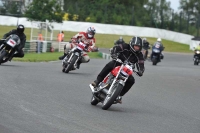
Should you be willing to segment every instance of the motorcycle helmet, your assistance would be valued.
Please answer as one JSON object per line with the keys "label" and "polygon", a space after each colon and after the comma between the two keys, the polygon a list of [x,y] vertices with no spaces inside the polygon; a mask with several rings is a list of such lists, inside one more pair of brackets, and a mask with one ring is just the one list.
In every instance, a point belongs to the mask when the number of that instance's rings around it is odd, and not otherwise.
{"label": "motorcycle helmet", "polygon": [[157,41],[160,42],[163,40],[160,38],[158,38]]}
{"label": "motorcycle helmet", "polygon": [[143,43],[146,43],[147,41],[147,39],[145,38],[143,38]]}
{"label": "motorcycle helmet", "polygon": [[[130,49],[133,53],[140,52],[142,49],[142,39],[139,37],[133,37],[130,42]],[[138,47],[137,48],[137,46],[138,46]]]}
{"label": "motorcycle helmet", "polygon": [[25,29],[24,25],[21,25],[21,24],[17,26],[17,32],[19,33],[23,33]]}
{"label": "motorcycle helmet", "polygon": [[119,42],[120,43],[124,43],[124,41],[122,37],[120,35]]}
{"label": "motorcycle helmet", "polygon": [[90,27],[88,28],[86,33],[87,33],[88,38],[93,38],[96,32],[95,28],[94,27]]}

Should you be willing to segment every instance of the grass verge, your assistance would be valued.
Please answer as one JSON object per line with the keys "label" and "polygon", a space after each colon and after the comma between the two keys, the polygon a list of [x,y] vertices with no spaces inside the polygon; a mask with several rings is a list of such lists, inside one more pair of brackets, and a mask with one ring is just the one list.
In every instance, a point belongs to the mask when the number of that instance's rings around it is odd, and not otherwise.
{"label": "grass verge", "polygon": [[[24,58],[15,58],[12,60],[21,61],[29,61],[33,62],[40,61],[50,61],[57,60],[60,55],[62,55],[62,53],[59,53],[56,52],[52,53],[40,53],[42,54],[30,53],[26,54]],[[98,46],[100,48],[109,48],[113,47],[114,43],[114,40],[117,40],[120,36],[120,35],[104,34],[98,34],[98,30],[96,36],[95,34],[96,42],[96,46]],[[194,52],[189,49],[189,45],[175,42],[167,40],[162,39],[162,41],[165,47],[165,50],[163,51],[172,52],[177,52],[188,53],[192,53]],[[3,37],[4,34],[13,29],[17,27],[13,26],[4,26],[0,25],[0,37]],[[65,39],[63,40],[67,41],[71,39],[70,38],[76,34],[78,33],[76,32],[64,31],[65,35]],[[31,29],[30,28],[26,28],[25,31],[26,37],[27,35],[27,40],[30,40]],[[100,58],[100,56],[98,53],[94,52],[95,53],[89,53],[89,56],[92,58]],[[122,36],[125,41],[125,42],[129,42],[130,40],[133,36],[121,35]],[[146,37],[150,44],[153,44],[156,40],[156,38],[152,38]],[[54,31],[54,33],[59,33],[59,31]],[[83,31],[85,30],[84,28]]]}
{"label": "grass verge", "polygon": [[[22,58],[13,58],[13,61],[29,62],[44,62],[55,61],[59,59],[57,58],[63,54],[63,52],[54,52],[52,53],[48,52],[46,53],[30,53],[24,54],[26,55]],[[87,54],[90,56],[88,57],[93,58],[101,58],[100,53],[96,52],[91,52]]]}

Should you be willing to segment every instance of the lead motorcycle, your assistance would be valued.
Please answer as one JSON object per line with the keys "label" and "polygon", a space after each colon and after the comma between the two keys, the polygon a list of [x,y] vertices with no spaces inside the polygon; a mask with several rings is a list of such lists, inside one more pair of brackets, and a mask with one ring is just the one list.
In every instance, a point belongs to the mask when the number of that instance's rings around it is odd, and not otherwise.
{"label": "lead motorcycle", "polygon": [[17,50],[16,50],[18,45],[20,44],[20,39],[18,35],[14,34],[11,35],[5,39],[2,39],[3,42],[1,46],[0,47],[0,64],[4,63],[11,60],[12,59],[14,54],[15,54]]}
{"label": "lead motorcycle", "polygon": [[83,50],[84,51],[88,51],[85,49],[86,45],[82,43],[80,43],[75,46],[77,47],[75,47],[69,51],[67,55],[62,61],[62,65],[63,69],[62,67],[62,72],[68,73],[69,71],[76,70],[78,61],[82,59]]}
{"label": "lead motorcycle", "polygon": [[131,63],[127,61],[122,62],[120,59],[116,59],[117,62],[121,63],[121,66],[117,66],[105,77],[103,81],[99,83],[99,85],[95,88],[90,84],[89,86],[92,92],[92,96],[91,103],[93,105],[97,105],[100,101],[102,104],[102,109],[105,110],[106,110],[111,107],[112,104],[114,104],[118,103],[117,100],[129,76],[133,74],[134,71],[137,75],[137,73],[134,69],[134,65]]}
{"label": "lead motorcycle", "polygon": [[194,59],[194,65],[198,65],[200,61],[200,50],[195,50],[195,53],[193,61]]}

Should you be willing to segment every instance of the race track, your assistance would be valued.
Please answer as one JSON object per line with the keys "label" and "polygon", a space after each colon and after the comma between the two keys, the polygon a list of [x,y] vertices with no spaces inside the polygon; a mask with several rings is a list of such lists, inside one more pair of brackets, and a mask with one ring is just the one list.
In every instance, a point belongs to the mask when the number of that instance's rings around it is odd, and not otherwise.
{"label": "race track", "polygon": [[67,74],[61,72],[61,62],[37,63],[9,62],[0,66],[0,133],[200,133],[200,66],[193,66],[192,54],[185,54],[165,53],[165,58],[156,66],[152,66],[151,62],[146,61],[145,66],[146,70],[142,78],[135,76],[137,82],[128,93],[123,97],[122,104],[113,105],[109,110],[101,110],[101,103],[94,107],[89,103],[92,95],[88,85],[94,80],[102,68],[108,61],[103,59],[92,59],[88,64],[82,64],[79,70],[73,71]]}

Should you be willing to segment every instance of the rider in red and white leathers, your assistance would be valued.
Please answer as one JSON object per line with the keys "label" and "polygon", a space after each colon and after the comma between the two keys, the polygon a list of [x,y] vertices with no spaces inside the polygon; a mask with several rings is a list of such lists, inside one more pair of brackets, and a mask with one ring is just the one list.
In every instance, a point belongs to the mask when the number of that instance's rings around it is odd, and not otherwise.
{"label": "rider in red and white leathers", "polygon": [[86,63],[90,61],[90,58],[89,57],[86,52],[87,52],[90,52],[95,45],[95,40],[94,36],[96,32],[97,31],[93,28],[95,27],[89,27],[86,32],[80,32],[71,38],[71,43],[65,45],[64,48],[64,55],[59,57],[60,60],[63,60],[67,55],[69,51],[70,50],[75,47],[78,43],[82,43],[86,45],[85,49],[86,53],[85,51],[84,53],[83,51],[82,58],[81,60],[77,62],[77,68],[79,69],[81,63]]}

